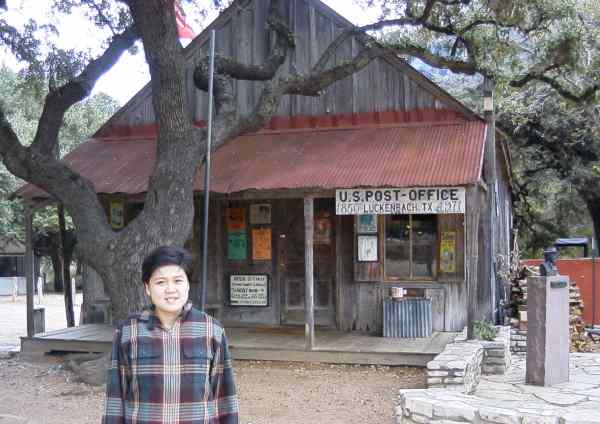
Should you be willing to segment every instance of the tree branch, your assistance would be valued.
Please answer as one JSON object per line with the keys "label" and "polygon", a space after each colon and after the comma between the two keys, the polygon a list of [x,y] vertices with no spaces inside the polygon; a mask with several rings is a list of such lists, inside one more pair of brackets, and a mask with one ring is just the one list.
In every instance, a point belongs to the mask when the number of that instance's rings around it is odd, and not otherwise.
{"label": "tree branch", "polygon": [[66,111],[74,104],[88,96],[99,78],[117,62],[123,52],[132,46],[138,36],[134,28],[130,28],[114,37],[108,47],[101,56],[90,62],[80,74],[64,85],[54,90],[50,91],[46,97],[44,107],[32,145],[33,149],[43,155],[56,156],[58,151],[58,136]]}
{"label": "tree branch", "polygon": [[582,104],[592,100],[598,90],[600,90],[600,83],[597,83],[587,88],[580,93],[575,93],[563,86],[560,82],[553,78],[548,76],[543,73],[532,72],[510,82],[510,86],[517,88],[523,87],[529,83],[536,80],[547,84],[563,97],[578,104]]}

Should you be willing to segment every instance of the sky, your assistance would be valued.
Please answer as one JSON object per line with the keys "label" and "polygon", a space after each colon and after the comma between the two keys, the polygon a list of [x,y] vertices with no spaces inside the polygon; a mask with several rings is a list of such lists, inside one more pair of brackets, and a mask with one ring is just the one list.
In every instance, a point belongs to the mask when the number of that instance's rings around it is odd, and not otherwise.
{"label": "sky", "polygon": [[[103,92],[116,99],[120,104],[124,104],[140,90],[149,80],[148,68],[144,60],[143,53],[140,49],[138,54],[133,55],[126,53],[122,56],[118,63],[99,79],[92,94]],[[98,40],[102,34],[89,28],[93,27],[80,11],[61,18],[60,22],[50,20],[58,29],[60,34],[55,41],[61,47],[66,49],[71,48],[99,53],[98,46]],[[50,2],[37,0],[8,0],[8,11],[2,15],[11,23],[23,22],[32,17],[39,22],[49,22],[48,11]],[[370,13],[354,4],[354,0],[322,0],[327,5],[355,24],[365,24],[375,21],[376,17],[375,11]],[[15,69],[19,66],[14,60],[3,53],[3,57],[0,61]],[[200,25],[190,18],[188,22],[198,34],[201,30]],[[182,44],[186,45],[186,40],[182,40]]]}

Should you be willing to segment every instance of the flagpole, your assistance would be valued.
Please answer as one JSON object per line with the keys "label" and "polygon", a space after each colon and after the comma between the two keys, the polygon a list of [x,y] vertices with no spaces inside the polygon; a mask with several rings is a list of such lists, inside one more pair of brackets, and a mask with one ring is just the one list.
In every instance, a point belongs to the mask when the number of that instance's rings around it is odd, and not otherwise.
{"label": "flagpole", "polygon": [[204,312],[207,300],[208,268],[208,230],[209,208],[210,178],[210,167],[213,113],[213,90],[214,68],[215,42],[215,30],[211,30],[210,36],[209,69],[209,88],[208,95],[209,99],[208,108],[208,119],[206,145],[205,168],[204,195],[204,217],[202,257],[202,277],[201,308]]}

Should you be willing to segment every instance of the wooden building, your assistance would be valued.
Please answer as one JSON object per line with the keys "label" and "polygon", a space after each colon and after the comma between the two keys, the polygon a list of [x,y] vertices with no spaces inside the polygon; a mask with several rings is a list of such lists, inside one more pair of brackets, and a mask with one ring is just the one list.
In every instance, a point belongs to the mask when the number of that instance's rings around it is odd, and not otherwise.
{"label": "wooden building", "polygon": [[[512,225],[510,166],[504,142],[495,132],[492,122],[476,115],[400,58],[387,58],[373,61],[366,69],[333,85],[319,98],[292,96],[283,98],[277,114],[263,130],[240,137],[221,147],[213,156],[209,229],[208,309],[227,326],[283,327],[303,326],[313,318],[316,327],[383,334],[382,303],[393,287],[404,287],[407,296],[430,298],[433,331],[461,331],[471,310],[471,318],[492,317],[500,299],[501,283],[494,270],[510,253],[510,229]],[[124,225],[140,210],[154,161],[156,129],[148,85],[113,116],[90,140],[66,157],[73,168],[92,181],[106,206],[107,215],[116,229]],[[190,65],[188,76],[188,99],[194,119],[199,125],[206,121],[207,96],[192,85],[192,64],[207,53],[209,29],[216,29],[216,50],[248,63],[260,63],[266,58],[268,41],[264,30],[268,0],[241,0],[235,2],[185,49]],[[283,12],[295,34],[297,46],[283,67],[288,70],[308,71],[337,34],[352,25],[318,0],[293,0],[282,2]],[[249,112],[257,99],[261,83],[240,81],[235,84],[238,106],[242,112]],[[202,170],[197,177],[196,221],[187,246],[200,261]],[[362,46],[357,39],[348,39],[334,59],[338,64],[356,54]],[[46,194],[29,186],[20,195],[33,202]],[[200,299],[200,282],[192,282],[192,297]],[[484,178],[494,168],[493,179]]]}

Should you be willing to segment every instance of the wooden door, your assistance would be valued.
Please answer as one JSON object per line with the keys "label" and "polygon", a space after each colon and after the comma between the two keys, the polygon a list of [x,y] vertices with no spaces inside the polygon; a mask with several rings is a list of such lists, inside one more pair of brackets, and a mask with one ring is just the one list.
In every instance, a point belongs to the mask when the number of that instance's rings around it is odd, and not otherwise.
{"label": "wooden door", "polygon": [[[304,225],[303,200],[286,200],[281,233],[278,242],[278,259],[281,293],[281,323],[288,325],[305,325],[305,282]],[[335,307],[336,303],[335,296],[335,227],[334,204],[332,199],[315,199],[314,270],[314,296],[315,324],[320,326],[335,327]]]}

